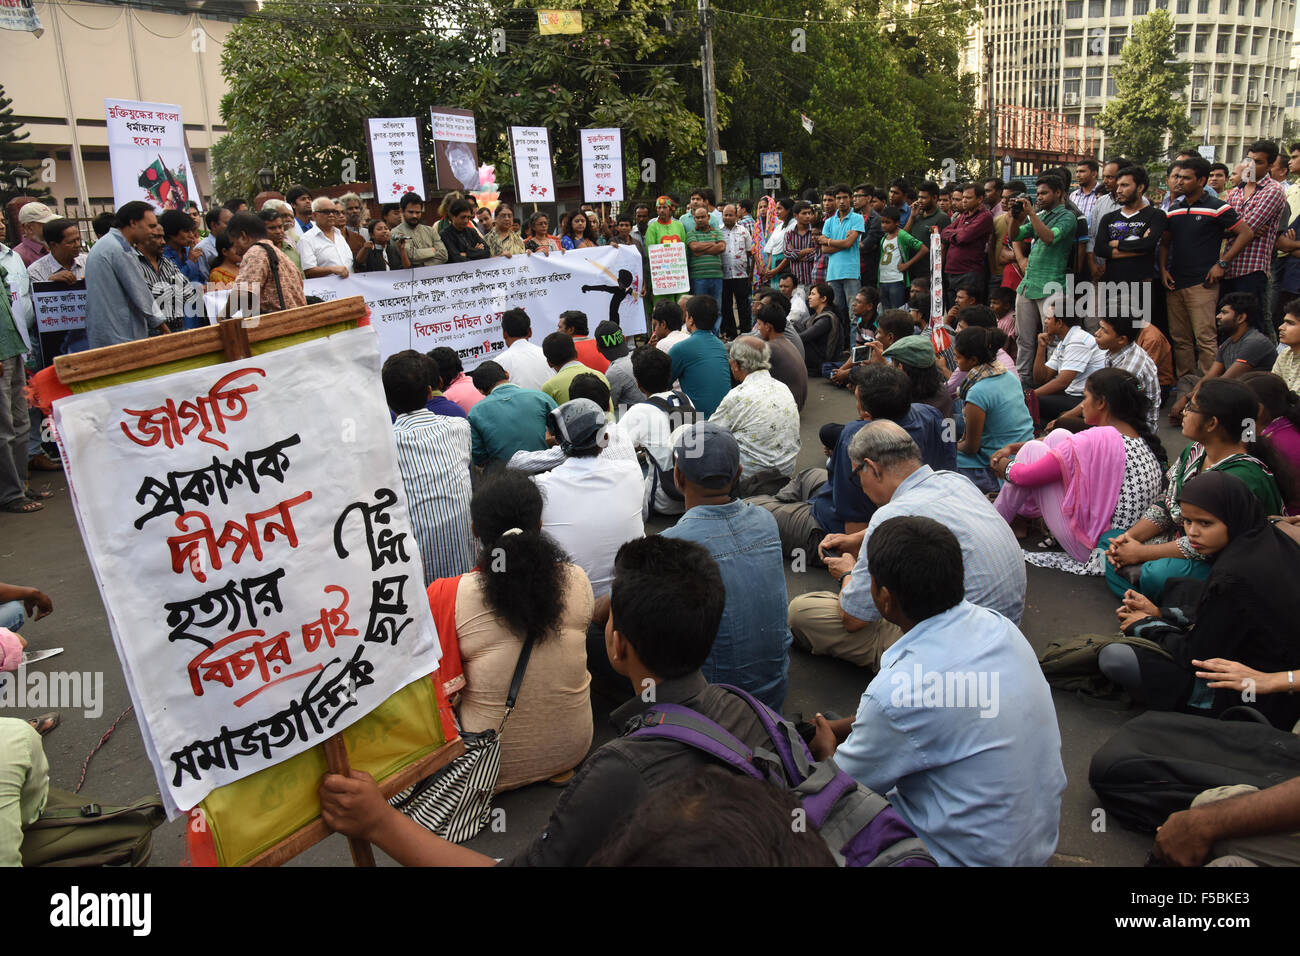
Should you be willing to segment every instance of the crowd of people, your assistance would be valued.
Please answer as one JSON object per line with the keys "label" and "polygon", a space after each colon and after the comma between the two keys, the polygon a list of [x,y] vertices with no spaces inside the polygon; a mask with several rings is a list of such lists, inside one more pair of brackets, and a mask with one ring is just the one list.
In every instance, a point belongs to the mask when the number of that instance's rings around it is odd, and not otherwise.
{"label": "crowd of people", "polygon": [[[542,213],[518,224],[508,204],[491,213],[458,196],[445,201],[433,226],[415,193],[363,225],[358,197],[314,198],[301,186],[249,213],[239,201],[185,222],[127,203],[86,258],[69,222],[27,210],[49,249],[30,264],[32,276],[88,283],[87,345],[129,341],[173,326],[158,297],[174,272],[181,283],[254,282],[272,309],[305,304],[301,278],[518,255],[554,255],[602,244],[686,244],[692,292],[650,297],[647,337],[627,335],[601,295],[536,341],[528,312],[512,307],[500,317],[504,351],[467,371],[453,349],[399,352],[385,360],[381,379],[444,662],[435,678],[454,699],[464,732],[497,727],[522,645],[536,645],[502,744],[500,791],[548,780],[568,783],[550,824],[512,864],[686,862],[740,797],[696,749],[624,736],[654,704],[680,704],[710,718],[749,747],[764,746],[762,726],[719,685],[734,685],[780,714],[789,692],[791,654],[830,655],[863,668],[864,691],[854,717],[817,717],[806,726],[808,747],[890,801],[941,865],[1044,865],[1056,850],[1065,775],[1051,690],[1021,629],[1029,564],[1091,578],[1115,595],[1122,641],[1100,652],[1098,671],[1146,707],[1212,716],[1243,702],[1284,732],[1300,721],[1293,673],[1300,651],[1288,604],[1300,573],[1300,373],[1300,284],[1290,287],[1300,252],[1300,142],[1280,164],[1275,144],[1258,142],[1221,198],[1200,155],[1181,155],[1169,166],[1163,203],[1149,203],[1147,171],[1118,157],[1041,171],[1032,181],[831,185],[820,198],[718,202],[710,189],[638,204],[612,218],[587,205],[564,214],[557,236]],[[325,822],[410,864],[492,864],[494,860],[442,840],[387,804],[367,775],[327,775],[319,791]],[[1294,855],[1295,787],[1286,785],[1174,816],[1156,851],[1177,863],[1204,863],[1218,838],[1277,833],[1270,847]],[[0,507],[20,514],[40,507],[25,474],[44,452],[28,442],[19,291],[8,258],[38,251],[0,249],[13,297],[0,310],[0,347],[7,395],[0,424]],[[808,398],[844,387],[854,396],[856,418],[818,426],[817,467],[798,468]],[[593,693],[615,702],[616,740],[591,752]],[[824,846],[778,844],[745,860],[822,860]],[[789,598],[787,568],[825,575],[826,588]],[[1167,447],[1158,432],[1166,416],[1185,439]],[[968,694],[952,701],[953,676],[970,679]]]}

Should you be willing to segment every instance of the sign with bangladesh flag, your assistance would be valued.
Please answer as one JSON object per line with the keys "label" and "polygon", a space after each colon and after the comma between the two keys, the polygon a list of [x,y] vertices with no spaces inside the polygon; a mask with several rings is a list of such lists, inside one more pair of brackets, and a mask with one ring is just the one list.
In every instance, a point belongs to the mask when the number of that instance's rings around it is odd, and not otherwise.
{"label": "sign with bangladesh flag", "polygon": [[115,205],[119,207],[129,201],[141,200],[151,203],[159,212],[171,209],[184,210],[193,193],[194,178],[186,149],[180,106],[173,105],[106,99],[109,152]]}

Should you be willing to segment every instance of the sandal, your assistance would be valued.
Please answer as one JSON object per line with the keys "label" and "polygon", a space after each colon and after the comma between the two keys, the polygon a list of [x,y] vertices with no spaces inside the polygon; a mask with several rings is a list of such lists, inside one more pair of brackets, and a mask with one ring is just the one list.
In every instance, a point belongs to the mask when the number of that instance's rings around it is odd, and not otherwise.
{"label": "sandal", "polygon": [[29,487],[26,491],[26,496],[29,500],[36,501],[47,500],[54,497],[55,492],[51,490],[37,490]]}
{"label": "sandal", "polygon": [[43,510],[44,506],[38,501],[23,498],[0,506],[0,511],[17,514],[25,514],[32,513]]}
{"label": "sandal", "polygon": [[49,712],[27,720],[28,723],[43,737],[59,726],[61,719],[61,715],[57,712]]}

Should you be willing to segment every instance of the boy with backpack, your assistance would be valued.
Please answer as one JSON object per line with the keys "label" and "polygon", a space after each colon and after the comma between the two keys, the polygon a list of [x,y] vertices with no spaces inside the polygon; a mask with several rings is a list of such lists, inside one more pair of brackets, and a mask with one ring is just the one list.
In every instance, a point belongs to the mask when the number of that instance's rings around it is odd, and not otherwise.
{"label": "boy with backpack", "polygon": [[[739,771],[785,785],[772,761],[754,755],[753,751],[791,752],[790,740],[773,734],[793,727],[743,693],[707,684],[700,669],[709,656],[726,602],[721,574],[707,550],[693,542],[653,535],[624,543],[616,557],[605,645],[611,666],[629,680],[638,693],[610,715],[622,736],[592,752],[562,795],[544,833],[506,865],[583,865],[618,832],[653,791],[678,783],[698,769],[726,760]],[[388,805],[370,775],[354,770],[349,777],[326,773],[319,790],[323,822],[336,831],[371,841],[403,865],[494,865],[494,859],[443,840]],[[834,800],[828,816],[825,808],[806,808],[811,831],[834,819],[841,808],[852,809],[853,840],[874,827],[875,844],[859,856],[852,851],[840,857],[855,862],[933,863],[926,850],[881,797],[858,788],[834,771],[829,779],[846,785],[849,793]],[[730,735],[736,746],[748,749],[751,758],[718,755],[677,726],[684,720],[712,728],[715,737]],[[799,741],[797,754],[810,764],[807,748]]]}

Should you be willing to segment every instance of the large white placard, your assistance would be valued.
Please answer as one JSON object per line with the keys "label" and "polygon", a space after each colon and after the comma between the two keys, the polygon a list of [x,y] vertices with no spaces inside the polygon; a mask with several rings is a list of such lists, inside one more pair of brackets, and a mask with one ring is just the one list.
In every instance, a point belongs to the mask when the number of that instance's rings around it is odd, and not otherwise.
{"label": "large white placard", "polygon": [[424,197],[425,189],[419,143],[419,132],[416,117],[398,118],[369,118],[367,122],[374,187],[377,200],[382,203],[399,201],[406,192],[414,192]]}
{"label": "large white placard", "polygon": [[194,176],[186,149],[180,107],[174,105],[105,99],[110,164],[115,205],[119,207],[130,201],[147,201],[160,210],[174,209],[183,210],[196,193]]}
{"label": "large white placard", "polygon": [[585,201],[594,202],[623,201],[624,197],[624,173],[621,138],[621,130],[616,128],[584,129],[579,131],[582,174]]}
{"label": "large white placard", "polygon": [[656,243],[648,247],[648,253],[651,287],[655,295],[662,295],[689,292],[690,288],[686,244],[680,242]]}
{"label": "large white placard", "polygon": [[59,282],[33,282],[32,287],[32,298],[38,334],[48,334],[85,328],[87,291],[85,280],[81,279],[69,286]]}
{"label": "large white placard", "polygon": [[468,264],[450,264],[417,269],[323,277],[305,280],[306,293],[327,300],[362,295],[369,307],[383,357],[411,348],[426,352],[440,345],[456,349],[467,371],[505,348],[500,327],[501,315],[510,308],[524,308],[530,317],[535,345],[557,328],[560,313],[574,308],[586,312],[592,329],[615,308],[620,326],[628,337],[646,332],[641,258],[635,246],[608,246],[557,253],[497,257]]}
{"label": "large white placard", "polygon": [[543,202],[554,201],[555,195],[549,134],[545,127],[513,127],[509,128],[513,160],[516,195],[519,202]]}
{"label": "large white placard", "polygon": [[54,414],[79,521],[147,746],[170,811],[193,808],[210,791],[302,752],[356,722],[398,690],[435,670],[440,656],[381,385],[378,343],[372,329],[362,328],[248,359],[74,395],[55,402]]}

